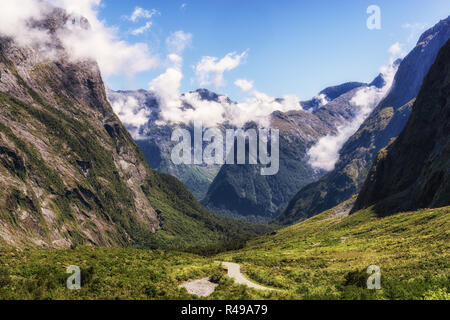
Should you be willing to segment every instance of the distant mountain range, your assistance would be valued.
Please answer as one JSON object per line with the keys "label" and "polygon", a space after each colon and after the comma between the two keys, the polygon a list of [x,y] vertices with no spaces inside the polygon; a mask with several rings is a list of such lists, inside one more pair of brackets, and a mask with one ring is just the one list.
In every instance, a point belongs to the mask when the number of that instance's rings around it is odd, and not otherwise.
{"label": "distant mountain range", "polygon": [[[151,167],[160,172],[172,174],[181,180],[205,207],[224,216],[256,222],[265,222],[275,219],[276,223],[289,224],[306,218],[339,204],[358,192],[364,182],[376,153],[388,143],[390,139],[399,135],[408,120],[412,105],[424,78],[439,50],[450,36],[449,17],[423,34],[410,54],[403,60],[395,61],[393,65],[399,67],[394,79],[392,88],[387,95],[369,115],[353,135],[343,137],[343,145],[337,154],[338,160],[331,171],[327,173],[328,168],[314,165],[311,160],[311,150],[322,138],[339,136],[341,129],[355,124],[358,114],[358,108],[354,102],[356,95],[367,88],[382,88],[388,84],[381,74],[369,84],[350,82],[324,89],[310,100],[301,102],[303,110],[294,110],[287,112],[274,112],[269,118],[271,127],[280,130],[280,169],[278,174],[273,176],[260,176],[260,165],[173,165],[170,159],[170,154],[173,144],[169,139],[174,126],[170,125],[156,125],[159,118],[159,106],[157,96],[150,91],[126,92],[108,92],[108,96],[113,105],[117,102],[131,96],[136,98],[144,108],[151,111],[150,119],[136,141],[143,151]],[[221,96],[205,89],[196,90],[202,100],[218,101]],[[182,125],[191,130],[190,126]]]}
{"label": "distant mountain range", "polygon": [[358,107],[351,101],[362,88],[368,88],[368,84],[354,83],[349,83],[325,89],[321,92],[323,105],[317,104],[317,97],[306,104],[312,106],[309,110],[295,110],[288,112],[275,112],[270,117],[270,127],[280,130],[280,169],[277,175],[271,176],[260,176],[258,165],[223,165],[210,187],[206,196],[202,202],[206,207],[213,211],[226,216],[253,221],[267,221],[275,218],[288,203],[299,189],[317,180],[327,172],[323,169],[312,167],[309,161],[308,150],[318,142],[320,138],[330,135],[337,135],[340,127],[348,125],[357,117]]}
{"label": "distant mountain range", "polygon": [[[148,112],[147,120],[146,124],[136,128],[126,124],[128,129],[137,134],[136,142],[143,152],[150,166],[158,172],[170,174],[181,180],[194,195],[199,200],[203,199],[207,192],[210,185],[220,169],[220,165],[174,165],[171,159],[171,152],[176,143],[171,141],[171,136],[174,129],[178,127],[182,127],[193,133],[193,127],[188,125],[180,124],[158,124],[157,121],[160,120],[160,106],[156,95],[152,92],[143,90],[135,91],[114,91],[108,90],[107,94],[113,108],[118,104],[135,103]],[[217,101],[220,96],[205,89],[200,89],[196,91],[203,100],[212,101]]]}
{"label": "distant mountain range", "polygon": [[[108,97],[113,106],[127,103],[131,99],[135,99],[140,106],[148,112],[148,123],[139,127],[139,133],[135,128],[128,126],[129,131],[136,133],[136,141],[144,153],[150,166],[160,172],[171,174],[179,178],[206,207],[217,213],[231,217],[256,222],[272,220],[285,206],[298,189],[318,179],[327,172],[310,166],[307,152],[321,137],[337,134],[339,128],[351,122],[356,117],[358,109],[351,101],[360,89],[372,86],[379,88],[386,84],[381,74],[371,84],[352,82],[324,89],[317,97],[301,103],[303,110],[294,110],[287,112],[275,112],[270,117],[270,127],[280,130],[280,172],[274,176],[260,176],[260,165],[174,165],[169,157],[174,144],[170,140],[171,134],[176,125],[160,124],[160,108],[156,94],[149,91],[108,91]],[[200,89],[196,91],[203,100],[218,102],[220,95],[204,89]],[[182,124],[177,125],[193,131],[192,126]],[[224,123],[223,129],[232,127]]]}

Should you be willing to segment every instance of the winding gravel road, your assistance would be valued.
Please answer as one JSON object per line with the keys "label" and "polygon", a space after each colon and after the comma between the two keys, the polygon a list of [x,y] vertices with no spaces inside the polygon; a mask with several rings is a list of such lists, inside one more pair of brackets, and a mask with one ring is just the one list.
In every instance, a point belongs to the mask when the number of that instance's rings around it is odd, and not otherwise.
{"label": "winding gravel road", "polygon": [[250,281],[242,274],[240,269],[240,265],[239,265],[235,263],[226,262],[221,263],[227,268],[229,277],[235,280],[236,283],[241,284],[247,285],[248,287],[260,290],[273,290],[275,289],[268,288],[254,283]]}

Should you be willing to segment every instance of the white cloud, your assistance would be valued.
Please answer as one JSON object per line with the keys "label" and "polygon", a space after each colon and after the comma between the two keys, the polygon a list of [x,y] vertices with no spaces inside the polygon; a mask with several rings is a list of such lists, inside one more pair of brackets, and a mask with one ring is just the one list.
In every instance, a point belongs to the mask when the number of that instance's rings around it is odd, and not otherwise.
{"label": "white cloud", "polygon": [[213,127],[226,122],[241,128],[246,122],[254,121],[261,126],[265,127],[269,126],[269,117],[273,112],[278,110],[284,112],[292,110],[302,110],[298,97],[291,95],[287,95],[281,100],[269,96],[256,90],[252,90],[249,97],[242,102],[236,103],[230,101],[224,96],[220,96],[217,101],[202,100],[201,96],[196,92],[188,93],[181,96],[180,88],[183,77],[181,70],[182,64],[182,60],[180,56],[173,54],[169,56],[170,65],[165,72],[155,79],[149,85],[149,90],[154,92],[158,99],[160,104],[160,111],[161,118],[158,124],[175,123],[183,123],[188,124],[195,121],[201,121],[204,127]]}
{"label": "white cloud", "polygon": [[184,51],[184,49],[190,45],[191,45],[193,37],[191,33],[187,33],[181,30],[173,33],[166,39],[166,44],[170,52],[173,52],[179,54]]}
{"label": "white cloud", "polygon": [[[138,73],[150,70],[158,65],[158,59],[152,55],[148,46],[144,43],[140,43],[130,44],[118,38],[116,29],[108,27],[98,17],[98,8],[101,4],[101,0],[81,0],[75,2],[71,0],[52,0],[52,4],[66,9],[69,14],[80,15],[87,18],[91,27],[88,31],[77,25],[68,24],[66,28],[59,31],[58,34],[71,58],[75,60],[92,59],[98,63],[103,76],[120,75],[124,74],[131,78]],[[144,16],[153,15],[144,11]]]}
{"label": "white cloud", "polygon": [[183,3],[182,5],[181,3],[180,9],[183,10],[187,8],[187,3]]}
{"label": "white cloud", "polygon": [[140,102],[137,97],[131,96],[126,96],[112,92],[110,91],[109,96],[111,103],[111,105],[114,111],[130,132],[134,139],[139,139],[139,127],[146,125],[151,114],[151,111],[146,108],[141,100]]}
{"label": "white cloud", "polygon": [[58,33],[65,47],[72,58],[76,60],[91,59],[96,60],[104,77],[124,74],[131,77],[138,73],[149,70],[157,65],[157,59],[151,55],[150,51],[147,45],[143,43],[130,44],[119,39],[116,35],[115,30],[107,27],[97,20],[90,20],[92,26],[92,30],[77,30],[76,25],[74,29],[62,30]]}
{"label": "white cloud", "polygon": [[318,103],[318,108],[319,108],[325,105],[329,102],[326,95],[324,94],[320,94],[313,97],[313,99],[317,101],[318,101],[319,105]]}
{"label": "white cloud", "polygon": [[238,87],[243,91],[245,92],[250,91],[253,87],[253,81],[249,81],[245,79],[237,79],[234,84]]}
{"label": "white cloud", "polygon": [[142,19],[147,20],[145,24],[131,31],[131,34],[136,36],[142,34],[148,30],[152,27],[153,23],[150,19],[155,15],[160,15],[159,11],[155,9],[150,10],[144,9],[140,7],[136,7],[133,12],[130,16],[125,16],[126,19],[135,23]]}
{"label": "white cloud", "polygon": [[247,50],[240,54],[235,53],[235,52],[227,54],[226,56],[219,60],[219,58],[215,57],[206,56],[202,58],[200,62],[196,65],[195,70],[200,86],[208,85],[212,84],[216,86],[216,87],[220,87],[224,85],[224,79],[223,75],[225,71],[229,71],[234,69],[238,67],[241,63],[247,56],[248,50]]}
{"label": "white cloud", "polygon": [[136,22],[140,20],[141,19],[149,19],[153,17],[154,15],[159,14],[161,14],[156,9],[148,10],[144,9],[140,7],[136,7],[131,16],[128,17],[129,20],[133,22]]}
{"label": "white cloud", "polygon": [[48,6],[34,0],[17,0],[15,1],[0,1],[0,33],[7,36],[14,38],[15,41],[21,45],[25,45],[40,46],[50,41],[49,34],[44,31],[28,27],[28,22],[31,18],[38,20],[44,17],[44,16],[49,10]]}
{"label": "white cloud", "polygon": [[146,31],[150,29],[152,25],[152,23],[151,21],[147,21],[146,24],[141,27],[138,28],[133,30],[131,33],[134,35],[138,35],[142,34]]}
{"label": "white cloud", "polygon": [[[337,134],[333,135],[328,135],[320,139],[307,153],[310,158],[309,163],[314,168],[329,171],[333,170],[340,156],[339,152],[347,140],[356,132],[378,104],[384,98],[391,88],[397,68],[392,63],[388,66],[382,67],[381,72],[386,83],[383,88],[369,87],[360,88],[350,102],[357,110],[355,117],[337,128]],[[398,54],[398,47],[393,50],[389,49],[392,54]],[[394,60],[391,56],[391,61]]]}
{"label": "white cloud", "polygon": [[[116,29],[108,27],[98,18],[98,9],[101,4],[101,0],[50,0],[46,1],[26,0],[17,0],[13,1],[0,1],[0,33],[12,37],[18,44],[26,46],[32,46],[39,49],[45,58],[52,58],[55,53],[51,46],[45,46],[51,41],[47,30],[29,27],[29,19],[40,20],[53,9],[50,5],[65,9],[70,16],[64,28],[59,29],[56,34],[60,39],[70,58],[76,61],[90,59],[97,61],[103,76],[107,77],[111,75],[124,74],[131,77],[137,73],[149,70],[157,65],[157,58],[152,55],[147,45],[143,43],[130,44],[118,38]],[[86,23],[81,17],[88,18],[90,28],[86,28]]]}
{"label": "white cloud", "polygon": [[388,52],[390,53],[391,57],[391,63],[399,58],[403,58],[406,54],[402,44],[398,42],[396,42],[389,48]]}
{"label": "white cloud", "polygon": [[427,24],[421,23],[406,23],[402,25],[402,28],[405,29],[410,30],[410,33],[407,40],[408,42],[409,43],[415,41],[426,28],[427,26]]}
{"label": "white cloud", "polygon": [[300,99],[294,95],[286,95],[281,99],[277,99],[254,89],[251,93],[252,95],[241,102],[227,106],[226,110],[227,120],[232,124],[238,127],[242,127],[246,123],[250,121],[254,121],[262,127],[268,127],[270,124],[269,117],[273,112],[278,111],[285,112],[293,110],[302,110],[302,108],[299,101]]}
{"label": "white cloud", "polygon": [[149,86],[149,90],[155,92],[159,100],[162,119],[175,122],[182,121],[178,117],[182,102],[180,96],[180,88],[183,77],[181,70],[182,58],[175,54],[171,54],[168,58],[172,65],[162,74],[150,82]]}

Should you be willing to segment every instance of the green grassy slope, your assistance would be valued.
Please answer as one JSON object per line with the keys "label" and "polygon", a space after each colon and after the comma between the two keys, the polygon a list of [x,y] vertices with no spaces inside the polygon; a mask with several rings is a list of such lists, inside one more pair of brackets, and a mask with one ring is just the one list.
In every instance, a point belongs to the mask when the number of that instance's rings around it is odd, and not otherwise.
{"label": "green grassy slope", "polygon": [[[250,241],[245,248],[208,258],[174,251],[80,247],[72,250],[37,251],[0,250],[0,298],[17,299],[192,299],[185,290],[178,287],[183,281],[208,277],[220,285],[208,299],[450,299],[449,263],[450,206],[438,209],[423,210],[379,218],[369,209],[347,216],[333,216],[339,209],[333,209],[299,224]],[[254,281],[279,290],[273,291],[259,291],[235,284],[225,275],[225,271],[216,261],[233,261],[240,264],[244,273]],[[84,276],[81,290],[75,292],[65,289],[65,282],[68,276],[65,272],[68,265],[79,265]],[[381,290],[373,291],[367,289],[365,285],[368,275],[364,272],[369,265],[378,265],[381,269]]]}
{"label": "green grassy slope", "polygon": [[[259,283],[281,289],[289,294],[290,298],[347,299],[361,298],[378,299],[397,299],[450,298],[450,283],[448,278],[450,269],[449,249],[450,229],[450,207],[404,213],[380,219],[370,208],[345,217],[332,217],[333,209],[301,223],[279,231],[275,235],[265,236],[252,241],[242,250],[221,255],[220,259],[240,263],[249,277]],[[365,287],[368,276],[365,272],[369,265],[376,265],[381,268],[382,280],[382,290],[372,292]]]}
{"label": "green grassy slope", "polygon": [[236,248],[241,247],[246,239],[268,232],[273,228],[267,225],[255,225],[230,219],[216,215],[203,208],[195,198],[178,179],[172,176],[164,174],[154,173],[154,178],[149,181],[150,188],[149,195],[152,204],[159,214],[159,218],[161,222],[161,229],[150,236],[144,246],[148,248],[191,250],[201,253],[212,253],[225,248]]}

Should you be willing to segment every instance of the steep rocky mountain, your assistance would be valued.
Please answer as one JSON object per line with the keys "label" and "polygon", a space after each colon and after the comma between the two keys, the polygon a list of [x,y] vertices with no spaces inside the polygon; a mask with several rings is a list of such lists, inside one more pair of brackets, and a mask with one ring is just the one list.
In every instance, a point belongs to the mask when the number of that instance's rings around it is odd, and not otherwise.
{"label": "steep rocky mountain", "polygon": [[405,128],[397,139],[388,146],[380,151],[356,202],[353,210],[356,211],[376,204],[374,209],[380,215],[385,215],[397,212],[426,208],[444,207],[450,205],[450,54],[450,39],[440,51],[436,61],[425,79],[423,85],[413,106],[413,111]]}
{"label": "steep rocky mountain", "polygon": [[280,171],[274,176],[260,176],[260,165],[224,165],[221,169],[211,185],[205,198],[202,202],[206,207],[217,213],[235,218],[253,221],[267,221],[273,219],[288,203],[299,189],[317,180],[325,174],[324,170],[313,168],[309,163],[309,157],[307,152],[321,137],[337,134],[338,128],[351,122],[357,114],[358,108],[351,102],[360,89],[368,88],[368,84],[354,83],[347,83],[340,86],[331,87],[324,90],[320,93],[333,100],[326,102],[324,106],[318,105],[307,111],[302,110],[286,112],[276,112],[272,114],[270,127],[280,131]]}
{"label": "steep rocky mountain", "polygon": [[360,190],[366,178],[377,152],[388,144],[391,139],[398,136],[405,126],[411,112],[411,108],[418,93],[424,78],[435,60],[439,50],[450,37],[450,17],[441,21],[432,28],[426,31],[420,38],[415,48],[404,58],[399,67],[391,91],[362,125],[358,131],[346,142],[340,152],[340,158],[334,169],[319,180],[305,187],[298,192],[286,208],[277,219],[277,223],[290,224],[312,216],[333,207],[349,198]]}
{"label": "steep rocky mountain", "polygon": [[51,41],[46,48],[20,45],[13,39],[0,35],[0,240],[10,245],[62,248],[78,245],[169,247],[182,248],[215,244],[259,232],[254,227],[219,217],[205,210],[176,178],[152,171],[138,147],[111,108],[97,64],[89,60],[73,60],[58,37],[58,30],[85,30],[90,26],[86,20],[71,16],[61,9],[54,9],[41,21],[33,21],[34,27],[49,33]]}
{"label": "steep rocky mountain", "polygon": [[334,129],[326,125],[311,113],[304,111],[292,111],[287,113],[277,112],[271,116],[271,128],[280,129],[280,170],[276,175],[268,176],[261,176],[261,165],[223,165],[211,185],[205,198],[202,202],[205,206],[215,212],[226,216],[253,221],[267,221],[276,213],[280,205],[287,200],[300,182],[308,183],[317,179],[321,173],[311,169],[307,163],[305,151],[320,137],[325,135]]}

